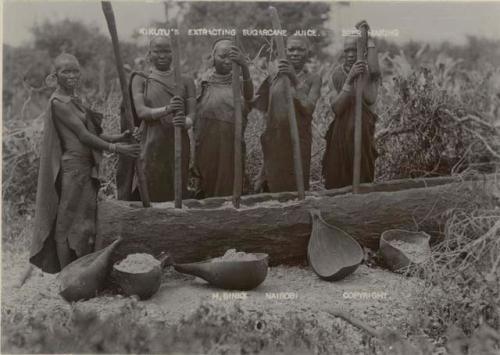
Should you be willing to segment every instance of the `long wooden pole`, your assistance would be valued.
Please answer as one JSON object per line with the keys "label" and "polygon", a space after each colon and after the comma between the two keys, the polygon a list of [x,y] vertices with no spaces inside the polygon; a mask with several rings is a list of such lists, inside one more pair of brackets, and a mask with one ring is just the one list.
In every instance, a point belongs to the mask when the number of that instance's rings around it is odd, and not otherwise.
{"label": "long wooden pole", "polygon": [[[284,88],[287,101],[287,107],[289,120],[290,132],[293,150],[294,171],[295,175],[298,194],[298,199],[302,201],[305,197],[304,187],[303,170],[301,157],[301,153],[299,137],[295,110],[292,93],[290,87],[290,82],[288,77],[284,77]],[[281,31],[282,29],[278,13],[275,7],[270,6],[269,10],[271,17],[274,31]],[[278,52],[278,57],[281,59],[286,59],[286,57],[284,41],[282,36],[275,36],[275,40]]]}
{"label": "long wooden pole", "polygon": [[[243,168],[242,159],[242,111],[241,88],[240,74],[241,70],[239,65],[233,61],[232,66],[232,86],[233,98],[235,113],[234,142],[234,169],[233,192],[233,196],[232,203],[235,208],[239,208],[242,191],[243,178],[242,173]],[[238,48],[240,44],[239,35],[239,29],[237,29],[237,33],[235,37],[235,43]]]}
{"label": "long wooden pole", "polygon": [[[175,146],[174,153],[174,170],[175,168],[174,177],[174,186],[175,208],[182,209],[182,128],[178,126],[175,126],[174,131],[174,142]],[[180,56],[179,33],[175,33],[172,37],[173,59],[174,76],[176,85],[176,95],[182,96],[183,86],[180,63]],[[179,31],[176,20],[174,26],[178,32]]]}
{"label": "long wooden pole", "polygon": [[[127,127],[130,132],[134,132],[134,122],[131,109],[131,104],[127,86],[127,82],[124,71],[117,31],[115,18],[112,6],[109,1],[102,1],[102,9],[106,19],[112,42],[117,70],[119,78],[125,112]],[[150,199],[143,167],[139,158],[135,162],[135,169],[139,187],[143,207],[150,207],[151,205]]]}
{"label": "long wooden pole", "polygon": [[[353,177],[353,193],[359,193],[359,189],[361,172],[362,137],[362,99],[364,83],[364,76],[359,76],[356,81],[355,115],[354,145]],[[357,40],[357,60],[360,61],[365,59],[366,46],[367,42],[367,30],[365,26],[360,28],[360,36]]]}

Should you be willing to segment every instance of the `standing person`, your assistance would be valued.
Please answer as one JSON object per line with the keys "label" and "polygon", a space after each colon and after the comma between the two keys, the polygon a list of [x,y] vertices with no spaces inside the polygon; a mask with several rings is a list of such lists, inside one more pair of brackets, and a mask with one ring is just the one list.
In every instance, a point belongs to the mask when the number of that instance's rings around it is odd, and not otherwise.
{"label": "standing person", "polygon": [[[365,76],[362,105],[362,142],[360,182],[372,182],[374,178],[375,161],[377,157],[374,140],[375,124],[377,117],[373,111],[373,107],[376,101],[381,77],[379,67],[377,50],[373,38],[368,38],[367,61],[357,61],[357,37],[346,37],[344,44],[344,62],[335,69],[332,76],[332,80],[336,95],[331,102],[331,106],[336,118],[330,125],[326,135],[327,144],[323,161],[323,175],[325,179],[325,185],[327,189],[336,188],[352,185],[353,177],[354,143],[355,93],[354,83],[359,76],[368,73]],[[367,22],[362,21],[356,25],[358,29],[365,25],[369,29]]]}
{"label": "standing person", "polygon": [[49,100],[44,129],[37,189],[34,235],[31,247],[30,262],[46,272],[53,273],[58,272],[73,260],[93,251],[96,229],[96,220],[99,165],[102,151],[115,152],[137,158],[140,149],[139,145],[119,143],[130,138],[129,132],[118,135],[103,135],[100,123],[102,117],[84,106],[75,92],[81,74],[78,60],[70,54],[62,54],[55,59],[55,71],[52,75],[57,79],[57,88]]}
{"label": "standing person", "polygon": [[141,141],[141,164],[143,164],[149,194],[152,202],[174,201],[174,183],[175,161],[174,126],[180,126],[184,128],[182,135],[182,167],[183,196],[186,198],[190,151],[190,144],[187,131],[192,125],[196,102],[194,80],[183,77],[182,96],[176,96],[176,84],[172,67],[172,50],[170,40],[166,37],[156,37],[151,40],[148,54],[152,67],[149,74],[133,73],[131,77],[131,100],[134,115],[143,122],[143,129]]}
{"label": "standing person", "polygon": [[261,111],[265,112],[266,127],[261,139],[264,160],[262,169],[255,189],[273,192],[293,191],[297,189],[294,170],[293,147],[290,133],[287,98],[285,94],[283,77],[287,76],[290,80],[298,128],[304,181],[304,189],[309,189],[309,180],[312,137],[311,125],[316,103],[320,95],[322,80],[317,74],[311,73],[304,67],[309,55],[309,42],[306,37],[293,36],[288,39],[286,45],[287,60],[279,60],[277,75],[268,76],[257,91],[254,106]]}
{"label": "standing person", "polygon": [[[242,114],[244,123],[250,108],[250,102],[253,97],[253,86],[246,60],[237,46],[229,39],[223,39],[215,42],[212,49],[214,72],[207,81],[203,81],[201,85],[202,89],[198,101],[197,108],[195,133],[196,137],[196,166],[200,175],[203,197],[226,196],[233,194],[234,172],[234,149],[235,115],[232,86],[232,62],[237,63],[242,69],[242,93],[243,97]],[[244,160],[244,149],[242,153]]]}

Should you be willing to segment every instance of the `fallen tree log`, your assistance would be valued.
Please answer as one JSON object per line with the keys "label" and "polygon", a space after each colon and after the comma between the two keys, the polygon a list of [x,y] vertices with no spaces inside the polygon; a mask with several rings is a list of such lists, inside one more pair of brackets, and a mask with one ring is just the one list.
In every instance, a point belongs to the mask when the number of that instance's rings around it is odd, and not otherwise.
{"label": "fallen tree log", "polygon": [[140,204],[123,201],[107,200],[100,202],[98,210],[98,231],[96,248],[104,247],[120,236],[124,239],[114,258],[118,259],[131,252],[148,252],[158,255],[163,251],[169,251],[177,262],[190,262],[221,255],[230,247],[249,252],[263,252],[269,254],[271,264],[297,264],[305,261],[308,241],[311,230],[310,209],[320,209],[325,220],[349,233],[365,247],[377,250],[381,233],[387,229],[398,228],[424,231],[432,235],[434,241],[441,238],[445,220],[444,213],[452,208],[479,207],[490,197],[488,193],[495,183],[495,175],[487,175],[482,179],[467,181],[451,178],[420,179],[361,185],[362,194],[352,194],[349,187],[308,195],[304,201],[292,200],[294,193],[268,194],[242,197],[240,210],[232,208],[231,198],[220,198],[197,201],[190,200],[184,201],[187,208],[176,210],[172,203],[153,204],[153,208],[143,209]]}

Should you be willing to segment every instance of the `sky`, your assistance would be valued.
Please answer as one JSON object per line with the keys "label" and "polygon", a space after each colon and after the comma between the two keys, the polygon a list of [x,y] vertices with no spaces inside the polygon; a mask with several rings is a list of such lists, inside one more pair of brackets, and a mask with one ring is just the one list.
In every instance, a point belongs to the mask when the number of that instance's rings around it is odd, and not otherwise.
{"label": "sky", "polygon": [[[348,6],[333,6],[332,13],[333,26],[346,27],[352,26],[359,19],[366,19],[372,28],[387,29],[399,29],[399,38],[393,37],[395,41],[421,40],[432,42],[439,42],[445,40],[456,43],[463,43],[468,35],[484,36],[490,38],[500,39],[500,1],[494,2],[458,2],[436,1],[430,2],[390,1],[385,2],[355,2]],[[335,9],[339,10],[335,16]]]}
{"label": "sky", "polygon": [[[388,30],[389,39],[398,43],[414,40],[432,42],[449,41],[455,43],[464,43],[467,34],[500,39],[500,1],[480,2],[406,2],[362,2],[358,1],[345,5],[333,3],[328,27],[338,32],[342,29],[351,27],[360,19],[366,19],[374,30]],[[36,22],[48,20],[55,21],[67,18],[74,19],[98,26],[106,34],[107,28],[102,12],[100,2],[94,1],[79,2],[71,1],[38,1],[4,0],[3,9],[3,41],[9,45],[18,46],[32,41],[30,29]],[[142,27],[146,27],[151,21],[164,21],[163,5],[156,1],[120,1],[113,3],[119,36],[124,40],[130,40],[133,32]]]}

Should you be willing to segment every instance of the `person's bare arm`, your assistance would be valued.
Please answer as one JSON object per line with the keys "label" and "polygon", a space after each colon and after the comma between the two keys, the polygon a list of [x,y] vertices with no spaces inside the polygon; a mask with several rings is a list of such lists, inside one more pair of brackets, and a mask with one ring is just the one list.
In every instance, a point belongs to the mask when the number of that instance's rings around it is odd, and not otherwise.
{"label": "person's bare arm", "polygon": [[99,137],[103,140],[110,143],[127,142],[131,138],[131,134],[129,130],[127,130],[120,134],[108,134],[102,133]]}
{"label": "person's bare arm", "polygon": [[366,104],[371,105],[375,104],[376,101],[378,96],[378,89],[380,81],[380,77],[379,76],[373,77],[367,76],[366,83],[363,92],[363,100]]}
{"label": "person's bare arm", "polygon": [[266,112],[268,108],[271,82],[272,81],[270,77],[266,77],[266,78],[260,85],[256,93],[254,98],[251,103],[252,108],[254,108],[262,112]]}
{"label": "person's bare arm", "polygon": [[355,84],[356,78],[363,74],[367,72],[367,65],[365,61],[357,61],[351,68],[343,86],[339,94],[331,101],[332,109],[336,116],[341,115],[349,105],[352,99],[355,95]]}
{"label": "person's bare arm", "polygon": [[230,59],[240,66],[242,74],[243,80],[242,84],[243,88],[243,96],[245,101],[250,101],[253,99],[254,91],[253,84],[251,79],[247,61],[245,57],[241,51],[237,46],[232,46],[230,53]]}
{"label": "person's bare arm", "polygon": [[378,51],[376,45],[376,44],[373,38],[369,38],[367,44],[367,61],[369,69],[369,72],[371,76],[380,76],[381,71],[380,70],[378,55]]}
{"label": "person's bare arm", "polygon": [[243,96],[245,101],[250,101],[253,99],[254,93],[254,89],[252,80],[250,74],[249,69],[247,65],[243,65],[245,66],[241,66],[242,70],[243,84]]}
{"label": "person's bare arm", "polygon": [[354,89],[352,85],[350,85],[348,90],[341,90],[337,96],[332,100],[331,105],[332,109],[337,117],[343,113],[350,103],[350,101],[354,94]]}
{"label": "person's bare arm", "polygon": [[353,78],[349,74],[343,86],[340,90],[335,97],[331,98],[330,103],[331,103],[331,107],[333,111],[337,117],[343,114],[346,109],[350,104],[353,97],[355,95],[354,82]]}
{"label": "person's bare arm", "polygon": [[187,96],[186,113],[186,129],[190,128],[194,125],[196,106],[196,90],[194,80],[191,78],[185,78],[185,87]]}
{"label": "person's bare arm", "polygon": [[187,131],[189,139],[190,145],[190,157],[189,161],[190,167],[194,172],[196,168],[196,154],[195,156],[196,146],[194,132],[194,126],[196,106],[196,89],[193,78],[187,78],[184,80],[185,84],[186,99],[187,101],[185,106],[186,114],[185,124],[184,126]]}
{"label": "person's bare arm", "polygon": [[56,120],[60,123],[65,126],[73,132],[83,144],[94,150],[115,152],[132,157],[137,157],[140,151],[140,146],[137,144],[111,144],[91,133],[80,119],[72,110],[68,105],[56,100],[57,101],[53,101],[53,106]]}
{"label": "person's bare arm", "polygon": [[322,81],[321,77],[315,75],[310,86],[308,93],[306,93],[297,86],[295,87],[296,89],[294,98],[298,101],[301,111],[308,115],[312,115],[315,109],[317,101],[320,96]]}
{"label": "person's bare arm", "polygon": [[[380,69],[378,57],[378,52],[376,46],[375,40],[369,36],[367,43],[367,56],[366,60],[367,64],[367,72],[364,76],[364,80],[363,101],[369,105],[373,105],[376,101],[378,94],[378,88],[380,81]],[[359,29],[364,28],[368,31],[370,31],[370,27],[366,21],[367,20],[361,20],[356,24],[356,28]]]}
{"label": "person's bare arm", "polygon": [[52,102],[56,119],[56,120],[71,130],[78,138],[81,142],[90,148],[102,151],[110,150],[110,144],[104,140],[93,134],[86,128],[84,124],[81,120],[72,110],[68,105],[56,100]]}
{"label": "person's bare arm", "polygon": [[380,71],[377,48],[374,41],[371,37],[368,41],[368,51],[367,55],[368,69],[368,75],[366,75],[364,92],[363,93],[363,98],[365,102],[369,105],[373,105],[376,101],[378,96],[378,89],[380,82],[380,78],[381,74]]}
{"label": "person's bare arm", "polygon": [[135,76],[132,81],[132,98],[138,118],[142,120],[149,121],[154,121],[166,116],[173,112],[169,106],[164,107],[156,108],[150,108],[145,105],[144,94],[144,78],[137,76]]}

